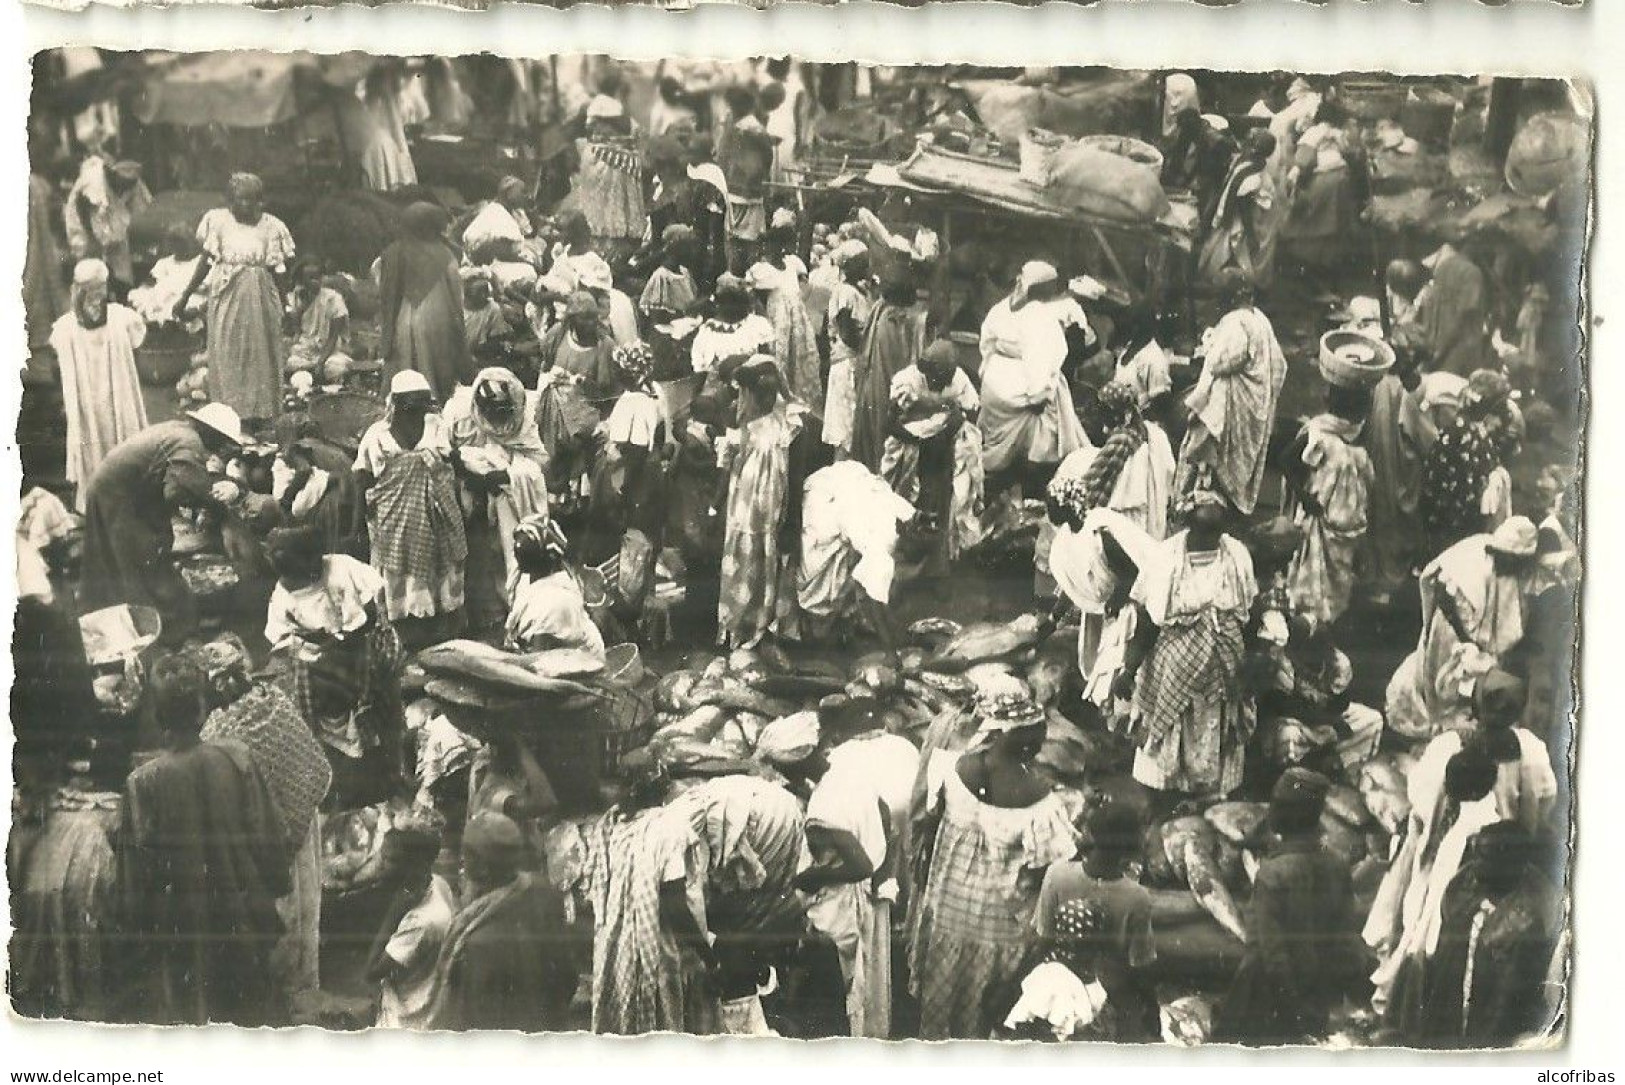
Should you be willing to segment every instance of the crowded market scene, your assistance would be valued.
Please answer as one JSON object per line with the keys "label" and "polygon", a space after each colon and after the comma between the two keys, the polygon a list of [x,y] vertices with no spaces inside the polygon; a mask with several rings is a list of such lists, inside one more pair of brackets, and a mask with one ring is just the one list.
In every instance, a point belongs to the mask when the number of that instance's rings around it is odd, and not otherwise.
{"label": "crowded market scene", "polygon": [[762,57],[730,62],[69,49],[33,58],[14,667],[9,997],[22,1016],[97,1022],[427,1030],[1476,1049],[1560,1042],[1566,1022],[1586,384],[1582,317],[1594,102],[1585,83],[1528,78],[872,66]]}

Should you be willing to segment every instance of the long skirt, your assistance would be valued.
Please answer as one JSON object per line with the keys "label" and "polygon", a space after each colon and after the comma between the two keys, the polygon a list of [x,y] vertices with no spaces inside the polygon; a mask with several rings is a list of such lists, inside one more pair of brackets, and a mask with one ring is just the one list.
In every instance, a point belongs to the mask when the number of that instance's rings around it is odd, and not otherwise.
{"label": "long skirt", "polygon": [[210,299],[207,307],[208,369],[207,389],[211,399],[231,406],[243,419],[271,419],[280,412],[282,372],[286,352],[281,331],[282,303],[271,270],[260,267],[243,267]]}
{"label": "long skirt", "polygon": [[55,811],[32,849],[15,887],[15,932],[11,945],[11,987],[17,1009],[24,1013],[94,1020],[105,1016],[110,1006],[107,940],[114,919],[115,859],[109,838],[119,823],[117,810]]}
{"label": "long skirt", "polygon": [[394,316],[393,350],[384,376],[386,384],[396,371],[413,370],[425,376],[441,402],[447,401],[460,382],[471,377],[458,302],[447,288],[435,288],[418,301],[404,300]]}
{"label": "long skirt", "polygon": [[319,815],[313,817],[304,841],[295,852],[292,859],[292,887],[288,895],[276,901],[276,908],[286,930],[272,950],[271,965],[278,989],[288,996],[317,989],[320,983],[319,960],[319,930],[322,889],[320,860],[321,848]]}

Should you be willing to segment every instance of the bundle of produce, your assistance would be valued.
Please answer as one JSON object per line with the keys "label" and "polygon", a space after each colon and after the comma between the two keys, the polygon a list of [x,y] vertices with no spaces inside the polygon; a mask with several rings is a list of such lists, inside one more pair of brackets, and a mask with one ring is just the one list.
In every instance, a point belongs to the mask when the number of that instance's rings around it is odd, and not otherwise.
{"label": "bundle of produce", "polygon": [[415,816],[403,802],[394,801],[326,815],[321,819],[322,889],[342,892],[373,884],[382,873],[380,858],[383,839],[398,821]]}

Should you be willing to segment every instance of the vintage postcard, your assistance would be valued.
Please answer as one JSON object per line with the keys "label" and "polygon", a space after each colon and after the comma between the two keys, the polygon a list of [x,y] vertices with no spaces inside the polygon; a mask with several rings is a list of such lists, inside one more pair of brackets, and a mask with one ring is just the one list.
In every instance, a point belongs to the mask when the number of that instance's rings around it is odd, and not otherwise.
{"label": "vintage postcard", "polygon": [[28,353],[21,412],[8,992],[17,1015],[82,1022],[1143,1044],[1552,1050],[1567,1031],[1587,351],[1585,290],[1595,99],[1586,81],[1485,74],[1421,76],[681,59],[59,50],[33,57],[24,295]]}

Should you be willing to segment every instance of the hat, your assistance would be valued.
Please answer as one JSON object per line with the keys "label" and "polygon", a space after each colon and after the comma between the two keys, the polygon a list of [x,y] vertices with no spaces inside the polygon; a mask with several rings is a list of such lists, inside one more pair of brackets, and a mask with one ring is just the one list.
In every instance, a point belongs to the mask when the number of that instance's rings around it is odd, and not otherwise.
{"label": "hat", "polygon": [[1294,766],[1287,769],[1277,781],[1272,791],[1270,801],[1272,808],[1283,807],[1298,809],[1313,808],[1317,817],[1324,804],[1330,785],[1329,781],[1319,773],[1298,766]]}
{"label": "hat", "polygon": [[105,284],[109,281],[110,273],[108,266],[100,259],[91,258],[79,261],[74,267],[73,276],[73,285],[79,287]]}
{"label": "hat", "polygon": [[407,369],[396,373],[391,379],[389,393],[390,397],[415,393],[432,393],[432,388],[424,375],[416,370]]}
{"label": "hat", "polygon": [[775,289],[780,283],[783,273],[768,262],[761,261],[752,265],[748,270],[745,277],[745,282],[750,289],[760,291],[767,291]]}
{"label": "hat", "polygon": [[464,853],[493,861],[516,860],[523,847],[523,836],[516,822],[504,814],[488,811],[474,815],[468,823],[462,837],[461,845]]}
{"label": "hat", "polygon": [[843,265],[857,257],[867,255],[868,251],[867,245],[854,237],[841,242],[834,250],[832,256],[837,265]]}
{"label": "hat", "polygon": [[561,528],[547,513],[536,513],[525,517],[514,527],[513,540],[516,549],[531,547],[540,552],[548,552],[563,556],[568,547],[568,540]]}
{"label": "hat", "polygon": [[600,311],[597,301],[592,295],[585,290],[577,290],[571,293],[565,304],[564,314],[566,318],[589,315],[598,315]]}
{"label": "hat", "polygon": [[1479,678],[1474,691],[1475,711],[1480,722],[1485,725],[1509,727],[1517,723],[1521,718],[1527,698],[1527,690],[1523,681],[1497,667]]}
{"label": "hat", "polygon": [[188,417],[202,425],[206,426],[236,445],[242,445],[245,441],[239,417],[234,409],[224,403],[212,402],[203,405],[193,411],[188,412]]}
{"label": "hat", "polygon": [[1533,522],[1525,516],[1512,516],[1497,527],[1486,544],[1486,548],[1493,552],[1515,557],[1529,557],[1535,555],[1538,545],[1538,531]]}
{"label": "hat", "polygon": [[594,97],[589,103],[586,109],[586,116],[588,120],[617,119],[624,116],[625,110],[624,105],[617,99],[608,95],[601,94]]}
{"label": "hat", "polygon": [[577,275],[579,284],[583,289],[607,291],[613,287],[613,276],[609,264],[598,254],[590,252],[573,258],[570,262]]}
{"label": "hat", "polygon": [[1227,132],[1230,127],[1229,121],[1221,115],[1208,113],[1200,115],[1208,127],[1217,132]]}

